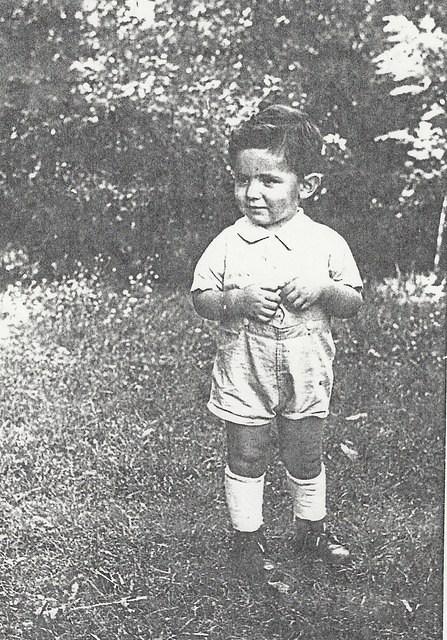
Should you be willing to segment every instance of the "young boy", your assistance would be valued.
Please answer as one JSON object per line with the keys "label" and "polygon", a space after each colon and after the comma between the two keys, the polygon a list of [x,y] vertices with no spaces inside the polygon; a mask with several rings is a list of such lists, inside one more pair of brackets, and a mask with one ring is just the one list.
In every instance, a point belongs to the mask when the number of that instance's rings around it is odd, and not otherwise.
{"label": "young boy", "polygon": [[300,203],[312,196],[320,186],[320,174],[314,172],[321,154],[322,142],[319,130],[304,114],[290,107],[278,104],[265,109],[235,130],[230,136],[229,155],[235,181],[235,198],[242,217],[216,237],[204,252],[195,269],[192,291],[194,308],[202,318],[219,321],[221,329],[213,371],[209,411],[224,421],[227,437],[227,465],[225,471],[225,492],[235,538],[233,556],[239,570],[250,577],[262,575],[265,557],[262,510],[264,479],[269,460],[271,422],[276,418],[281,458],[285,467],[292,498],[297,548],[333,563],[347,562],[349,551],[326,531],[326,486],[322,450],[323,423],[327,415],[333,380],[332,366],[335,350],[330,327],[330,316],[349,317],[356,313],[362,304],[362,282],[350,249],[341,236],[327,226],[314,222],[304,214]]}

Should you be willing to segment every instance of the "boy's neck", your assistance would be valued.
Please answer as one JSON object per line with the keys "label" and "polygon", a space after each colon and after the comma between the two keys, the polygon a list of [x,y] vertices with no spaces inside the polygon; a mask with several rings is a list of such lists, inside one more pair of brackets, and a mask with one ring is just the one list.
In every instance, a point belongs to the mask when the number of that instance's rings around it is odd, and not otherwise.
{"label": "boy's neck", "polygon": [[246,218],[252,225],[261,228],[265,229],[266,231],[270,231],[274,232],[282,228],[292,221],[298,218],[304,218],[305,214],[303,208],[299,207],[292,217],[290,217],[285,220],[281,220],[271,225],[263,226],[265,225],[259,225],[253,222],[247,217]]}

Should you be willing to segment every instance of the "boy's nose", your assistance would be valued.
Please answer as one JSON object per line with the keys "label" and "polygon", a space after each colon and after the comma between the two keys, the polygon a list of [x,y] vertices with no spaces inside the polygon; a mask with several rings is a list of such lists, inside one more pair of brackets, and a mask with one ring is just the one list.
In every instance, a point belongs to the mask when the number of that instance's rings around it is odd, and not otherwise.
{"label": "boy's nose", "polygon": [[246,195],[247,199],[256,199],[260,198],[260,196],[259,183],[256,181],[252,181],[248,183],[246,191]]}

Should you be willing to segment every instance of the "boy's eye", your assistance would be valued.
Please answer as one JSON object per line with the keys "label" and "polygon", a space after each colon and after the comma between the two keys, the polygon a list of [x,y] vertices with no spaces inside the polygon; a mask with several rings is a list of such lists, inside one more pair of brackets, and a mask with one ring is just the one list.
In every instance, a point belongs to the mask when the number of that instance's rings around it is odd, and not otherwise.
{"label": "boy's eye", "polygon": [[279,183],[279,180],[275,178],[266,176],[266,177],[263,178],[263,183],[268,186],[271,186]]}
{"label": "boy's eye", "polygon": [[[281,182],[278,178],[271,176],[265,175],[267,176],[260,176],[258,179],[259,182],[266,186],[273,186]],[[250,180],[249,176],[239,175],[235,175],[234,178],[237,185],[245,185],[249,184]]]}

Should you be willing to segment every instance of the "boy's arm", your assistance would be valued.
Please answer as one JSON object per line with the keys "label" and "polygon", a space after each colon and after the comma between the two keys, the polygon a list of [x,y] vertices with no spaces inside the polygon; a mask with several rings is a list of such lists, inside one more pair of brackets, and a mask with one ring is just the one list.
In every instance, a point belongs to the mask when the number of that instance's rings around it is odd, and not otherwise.
{"label": "boy's arm", "polygon": [[329,314],[341,318],[347,318],[356,314],[363,304],[363,296],[360,291],[350,286],[343,283],[330,280],[328,284],[324,288],[321,295],[321,302]]}
{"label": "boy's arm", "polygon": [[192,293],[193,306],[196,312],[205,319],[219,321],[234,319],[241,317],[241,309],[240,290],[234,289],[227,291],[206,290],[204,291],[197,290]]}
{"label": "boy's arm", "polygon": [[356,263],[352,253],[345,239],[338,234],[331,232],[331,249],[329,253],[329,282],[322,296],[322,301],[329,313],[337,317],[346,318],[355,315],[359,310],[363,303],[363,289],[362,280]]}
{"label": "boy's arm", "polygon": [[199,315],[210,320],[225,321],[239,319],[245,317],[250,317],[263,322],[268,322],[275,314],[280,301],[280,290],[254,285],[250,285],[241,289],[236,288],[223,291],[211,289],[193,291],[192,296],[194,308]]}
{"label": "boy's arm", "polygon": [[296,310],[304,310],[318,302],[329,314],[337,317],[346,318],[355,315],[363,304],[362,287],[362,281],[356,264],[349,247],[342,237],[331,230],[327,230],[329,240],[331,245],[329,253],[328,271],[316,268],[312,273],[308,273],[304,276],[298,276],[286,283],[281,292],[282,300]]}
{"label": "boy's arm", "polygon": [[360,308],[363,302],[363,297],[359,290],[342,282],[336,281],[329,277],[314,272],[312,276],[304,279],[296,277],[289,281],[284,287],[281,292],[281,296],[284,303],[290,305],[293,309],[303,311],[307,309],[317,302],[326,309],[329,315],[345,318],[350,317],[356,314]]}

